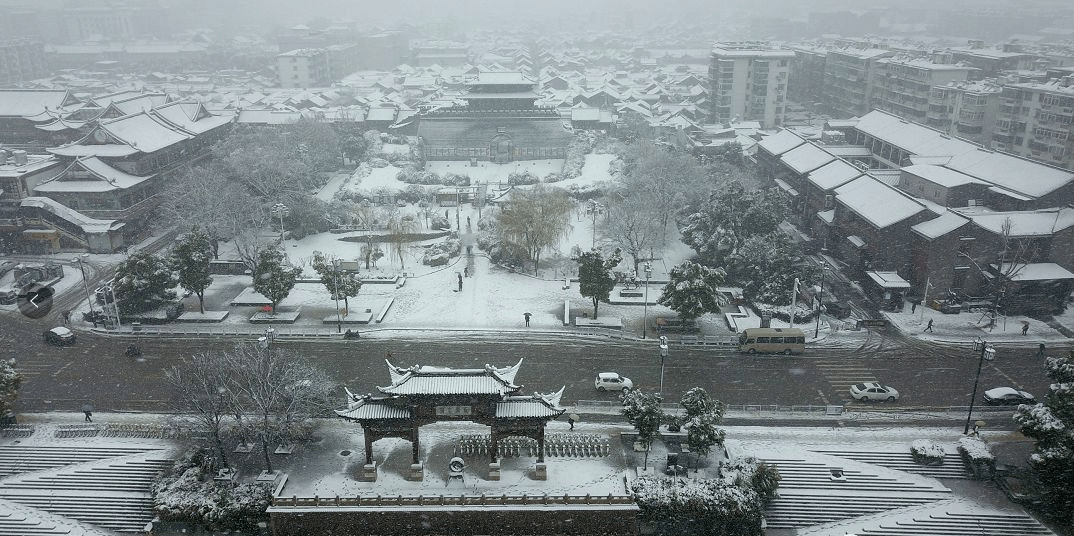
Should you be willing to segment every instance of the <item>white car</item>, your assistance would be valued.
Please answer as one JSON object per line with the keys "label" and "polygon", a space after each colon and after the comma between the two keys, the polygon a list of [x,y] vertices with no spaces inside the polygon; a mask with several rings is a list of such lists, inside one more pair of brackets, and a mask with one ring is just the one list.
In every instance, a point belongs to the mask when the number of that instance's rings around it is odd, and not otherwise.
{"label": "white car", "polygon": [[1011,387],[996,387],[985,391],[983,397],[986,403],[993,405],[1007,405],[1030,404],[1035,404],[1036,400],[1033,395],[1025,391],[1017,390]]}
{"label": "white car", "polygon": [[853,398],[860,401],[894,401],[898,399],[900,395],[896,389],[874,382],[856,384],[851,386],[850,391]]}
{"label": "white car", "polygon": [[611,372],[602,372],[597,375],[594,382],[595,388],[599,391],[616,391],[629,392],[633,387],[632,381],[628,378],[624,377],[617,373]]}

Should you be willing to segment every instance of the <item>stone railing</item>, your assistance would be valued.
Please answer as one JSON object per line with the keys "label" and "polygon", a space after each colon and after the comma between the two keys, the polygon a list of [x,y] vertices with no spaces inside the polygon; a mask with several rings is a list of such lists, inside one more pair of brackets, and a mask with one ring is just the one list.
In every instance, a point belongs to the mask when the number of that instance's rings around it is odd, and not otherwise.
{"label": "stone railing", "polygon": [[297,496],[285,497],[274,497],[271,504],[275,507],[313,508],[358,507],[384,507],[388,506],[425,507],[455,506],[460,507],[507,506],[584,505],[629,505],[634,504],[633,496],[612,494],[602,495],[573,495],[569,494],[557,495],[540,494],[536,495],[523,494],[519,495],[482,495],[380,495],[345,497],[301,497]]}

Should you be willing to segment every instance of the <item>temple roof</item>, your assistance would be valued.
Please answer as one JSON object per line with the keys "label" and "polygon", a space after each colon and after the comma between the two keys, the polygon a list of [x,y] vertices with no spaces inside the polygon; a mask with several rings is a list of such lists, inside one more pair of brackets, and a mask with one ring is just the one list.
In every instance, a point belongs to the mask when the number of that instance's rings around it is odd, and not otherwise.
{"label": "temple roof", "polygon": [[497,368],[487,364],[483,369],[454,369],[442,367],[420,366],[416,365],[408,368],[398,367],[387,361],[392,382],[390,386],[378,388],[382,393],[400,395],[449,395],[468,394],[499,395],[503,396],[517,392],[521,388],[513,382],[522,362],[521,358],[513,367]]}
{"label": "temple roof", "polygon": [[373,398],[369,395],[356,395],[346,389],[348,407],[343,410],[334,410],[339,417],[355,420],[398,419],[409,419],[411,415],[410,409],[404,406],[394,405]]}
{"label": "temple roof", "polygon": [[528,417],[539,418],[554,417],[563,413],[565,409],[558,406],[565,387],[561,387],[558,392],[546,394],[536,393],[530,396],[510,396],[496,404],[495,418],[524,418]]}

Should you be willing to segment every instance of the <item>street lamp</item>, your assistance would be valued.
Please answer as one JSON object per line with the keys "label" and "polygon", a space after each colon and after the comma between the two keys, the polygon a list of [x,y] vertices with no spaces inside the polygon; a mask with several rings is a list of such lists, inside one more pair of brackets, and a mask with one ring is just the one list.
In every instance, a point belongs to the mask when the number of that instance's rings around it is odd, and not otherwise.
{"label": "street lamp", "polygon": [[992,345],[984,341],[979,337],[973,342],[973,351],[980,351],[979,358],[979,362],[974,384],[973,392],[971,396],[969,408],[964,429],[964,435],[968,434],[970,429],[970,423],[983,363],[986,360],[991,361],[995,359],[996,351]]}
{"label": "street lamp", "polygon": [[284,239],[284,222],[283,220],[285,216],[289,215],[289,208],[282,203],[277,203],[271,208],[271,212],[274,217],[278,217],[280,221],[280,226],[281,230],[280,235],[280,242],[282,243]]}
{"label": "street lamp", "polygon": [[595,248],[595,244],[596,230],[595,228],[597,215],[603,210],[603,206],[599,203],[592,200],[590,200],[587,207],[592,216],[592,228],[593,232],[592,239],[591,248]]}
{"label": "street lamp", "polygon": [[337,333],[341,333],[341,320],[340,311],[338,305],[338,283],[339,263],[339,259],[333,259],[332,263],[333,265],[334,279],[333,277],[334,285],[334,290],[333,295],[335,302],[335,307],[337,315]]}
{"label": "street lamp", "polygon": [[660,347],[661,360],[660,383],[660,387],[659,391],[661,400],[663,396],[664,376],[665,358],[667,358],[669,351],[668,340],[666,336],[660,336]]}
{"label": "street lamp", "polygon": [[643,318],[643,339],[645,339],[647,335],[647,321],[648,289],[649,282],[652,272],[652,266],[650,261],[646,261],[644,268],[646,279],[646,285],[644,297]]}
{"label": "street lamp", "polygon": [[89,290],[87,277],[84,269],[83,260],[89,257],[89,253],[84,253],[72,259],[72,262],[77,262],[81,272],[87,299],[89,303],[90,313],[91,318],[96,319],[95,312],[93,305],[93,301]]}
{"label": "street lamp", "polygon": [[[819,310],[817,315],[814,339],[819,338],[819,327],[821,314],[823,311],[823,303],[822,301],[825,275],[830,270],[829,266],[825,263],[821,274],[820,293],[819,291],[817,301]],[[793,310],[791,313],[793,319]]]}

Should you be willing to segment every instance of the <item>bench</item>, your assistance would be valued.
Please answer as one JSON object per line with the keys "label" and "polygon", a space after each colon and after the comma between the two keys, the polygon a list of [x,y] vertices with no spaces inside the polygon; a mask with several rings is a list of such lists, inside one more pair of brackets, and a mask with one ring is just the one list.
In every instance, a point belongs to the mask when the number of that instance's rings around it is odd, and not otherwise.
{"label": "bench", "polygon": [[658,332],[662,333],[667,332],[677,332],[690,333],[699,331],[694,320],[685,321],[677,318],[658,317],[653,320]]}
{"label": "bench", "polygon": [[626,297],[639,298],[643,297],[644,293],[642,291],[634,289],[624,289],[619,291],[619,297]]}

